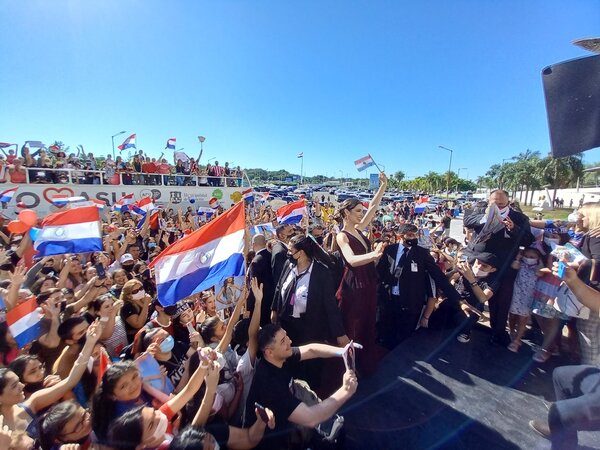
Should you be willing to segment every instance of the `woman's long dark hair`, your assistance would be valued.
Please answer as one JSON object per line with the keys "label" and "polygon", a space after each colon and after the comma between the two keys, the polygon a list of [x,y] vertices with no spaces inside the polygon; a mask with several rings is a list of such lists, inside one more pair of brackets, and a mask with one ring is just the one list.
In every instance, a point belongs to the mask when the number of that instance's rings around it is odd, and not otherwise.
{"label": "woman's long dark hair", "polygon": [[110,430],[108,438],[108,444],[113,448],[119,450],[135,450],[141,442],[143,432],[142,415],[142,411],[145,406],[139,406],[114,419],[110,425]]}
{"label": "woman's long dark hair", "polygon": [[319,262],[329,268],[334,264],[331,257],[316,241],[311,235],[296,235],[290,239],[289,246],[299,251],[301,250],[311,259]]}
{"label": "woman's long dark hair", "polygon": [[7,366],[19,377],[19,379],[24,385],[24,392],[30,394],[35,392],[43,388],[43,380],[39,382],[33,383],[27,383],[24,379],[24,374],[28,363],[32,361],[38,361],[41,363],[40,359],[34,355],[20,355]]}
{"label": "woman's long dark hair", "polygon": [[92,399],[92,425],[94,432],[103,441],[107,438],[110,423],[114,418],[116,401],[113,397],[115,386],[124,374],[132,370],[139,370],[133,361],[120,361],[110,366],[102,377],[102,381],[98,387]]}

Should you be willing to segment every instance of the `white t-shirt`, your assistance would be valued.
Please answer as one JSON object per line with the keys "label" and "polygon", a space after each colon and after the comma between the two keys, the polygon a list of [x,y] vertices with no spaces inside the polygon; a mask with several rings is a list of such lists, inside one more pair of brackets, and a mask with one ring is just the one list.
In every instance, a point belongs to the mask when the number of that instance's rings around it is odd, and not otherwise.
{"label": "white t-shirt", "polygon": [[253,365],[248,350],[241,357],[237,365],[237,372],[241,375],[244,385],[242,398],[241,399],[238,408],[233,417],[233,423],[239,423],[243,428],[243,421],[245,417],[245,412],[246,402],[256,368],[257,359],[256,357]]}

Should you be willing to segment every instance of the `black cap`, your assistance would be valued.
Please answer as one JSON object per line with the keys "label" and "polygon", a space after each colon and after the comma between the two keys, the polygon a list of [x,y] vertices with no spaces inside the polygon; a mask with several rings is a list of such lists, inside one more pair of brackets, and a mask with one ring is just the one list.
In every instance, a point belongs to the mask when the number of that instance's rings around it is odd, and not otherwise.
{"label": "black cap", "polygon": [[487,252],[481,252],[477,253],[473,253],[469,256],[472,258],[496,268],[498,267],[499,262],[498,258],[494,254]]}

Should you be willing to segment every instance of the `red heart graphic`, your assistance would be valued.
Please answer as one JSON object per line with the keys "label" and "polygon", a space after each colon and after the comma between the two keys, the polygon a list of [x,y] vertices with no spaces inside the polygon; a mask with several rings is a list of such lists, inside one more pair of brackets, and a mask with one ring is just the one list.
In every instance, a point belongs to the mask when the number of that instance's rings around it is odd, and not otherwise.
{"label": "red heart graphic", "polygon": [[[52,197],[59,194],[63,193],[63,195],[68,195],[69,197],[73,197],[74,193],[72,189],[68,188],[64,187],[66,188],[59,188],[61,189],[53,188],[46,188],[43,193],[43,196],[47,202],[52,204]],[[56,207],[61,208],[67,205],[55,205]]]}

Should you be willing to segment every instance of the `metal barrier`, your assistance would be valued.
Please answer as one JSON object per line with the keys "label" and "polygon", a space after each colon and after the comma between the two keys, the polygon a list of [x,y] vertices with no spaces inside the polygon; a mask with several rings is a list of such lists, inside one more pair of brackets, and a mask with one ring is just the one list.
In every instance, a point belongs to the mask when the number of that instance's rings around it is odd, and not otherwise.
{"label": "metal barrier", "polygon": [[[158,186],[177,186],[240,187],[244,186],[243,177],[217,177],[205,175],[163,174],[154,173],[120,172],[110,177],[106,176],[105,171],[99,170],[65,169],[33,168],[21,166],[25,169],[26,182],[14,184],[86,184],[111,185],[135,185]],[[6,181],[10,183],[10,174],[6,172]]]}

